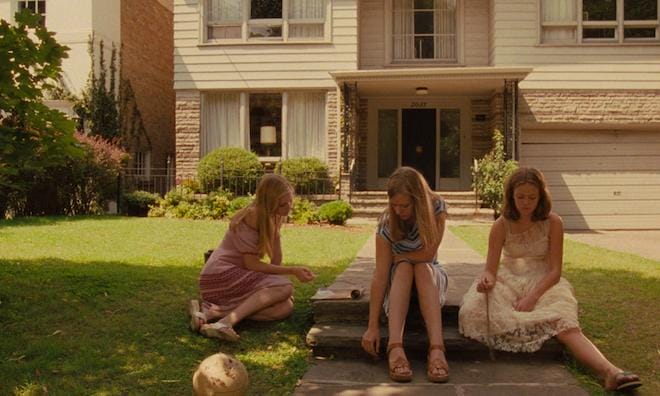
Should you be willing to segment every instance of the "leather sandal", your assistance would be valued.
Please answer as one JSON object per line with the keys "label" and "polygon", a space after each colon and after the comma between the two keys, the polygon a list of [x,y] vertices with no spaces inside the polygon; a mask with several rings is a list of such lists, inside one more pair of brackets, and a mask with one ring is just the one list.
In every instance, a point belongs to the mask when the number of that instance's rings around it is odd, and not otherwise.
{"label": "leather sandal", "polygon": [[189,301],[188,309],[188,313],[190,318],[189,326],[192,332],[199,332],[201,326],[207,323],[206,315],[201,311],[199,301],[195,299]]}
{"label": "leather sandal", "polygon": [[395,343],[388,344],[387,350],[388,358],[389,376],[391,380],[398,382],[410,382],[412,379],[412,371],[410,367],[409,361],[404,357],[398,357],[396,360],[392,361],[389,358],[390,353],[393,349],[400,348],[403,350],[403,344],[399,342]]}
{"label": "leather sandal", "polygon": [[232,326],[221,322],[214,322],[216,323],[206,324],[202,325],[200,329],[200,334],[208,338],[218,338],[218,339],[232,342],[236,342],[241,338],[234,330]]}
{"label": "leather sandal", "polygon": [[427,377],[430,382],[439,383],[443,383],[447,382],[449,378],[448,367],[447,363],[445,359],[438,358],[431,360],[431,351],[436,350],[440,350],[444,353],[444,345],[438,344],[433,344],[435,345],[430,345],[428,353]]}

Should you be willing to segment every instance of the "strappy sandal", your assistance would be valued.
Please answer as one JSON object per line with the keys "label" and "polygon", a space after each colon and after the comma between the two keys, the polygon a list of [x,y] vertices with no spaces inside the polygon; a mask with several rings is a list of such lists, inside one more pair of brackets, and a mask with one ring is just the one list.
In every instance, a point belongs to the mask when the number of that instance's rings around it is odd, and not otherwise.
{"label": "strappy sandal", "polygon": [[611,391],[626,391],[634,389],[642,385],[642,383],[637,375],[631,372],[627,371],[620,371],[611,377],[610,381],[605,380],[605,389]]}
{"label": "strappy sandal", "polygon": [[206,315],[201,311],[199,301],[195,299],[189,301],[188,312],[190,319],[189,328],[190,326],[191,331],[195,332],[199,332],[201,326],[207,323]]}
{"label": "strappy sandal", "polygon": [[216,323],[206,324],[202,325],[200,329],[200,334],[208,338],[218,338],[218,339],[232,342],[236,342],[241,338],[234,330],[232,326],[221,322],[214,322]]}
{"label": "strappy sandal", "polygon": [[436,350],[440,350],[444,353],[444,345],[438,344],[433,344],[435,345],[430,345],[428,353],[427,377],[430,382],[439,383],[443,383],[447,382],[449,378],[448,367],[446,359],[437,358],[431,361],[431,351]]}
{"label": "strappy sandal", "polygon": [[390,361],[389,356],[390,352],[394,349],[399,348],[403,349],[403,344],[399,342],[395,343],[388,344],[387,350],[388,358],[389,376],[393,381],[400,382],[410,382],[412,379],[412,374],[413,374],[408,361],[405,357],[399,357],[394,361]]}

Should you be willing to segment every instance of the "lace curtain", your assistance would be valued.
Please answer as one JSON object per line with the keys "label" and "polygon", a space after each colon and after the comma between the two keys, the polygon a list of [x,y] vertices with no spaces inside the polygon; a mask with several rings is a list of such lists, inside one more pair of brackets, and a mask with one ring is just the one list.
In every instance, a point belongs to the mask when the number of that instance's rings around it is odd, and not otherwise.
{"label": "lace curtain", "polygon": [[298,157],[316,157],[322,160],[326,160],[326,139],[325,116],[325,94],[321,93],[289,93],[287,104],[287,124],[286,139],[287,155],[289,158]]}
{"label": "lace curtain", "polygon": [[[324,37],[325,8],[325,0],[289,0],[289,37],[297,38]],[[307,21],[304,23],[299,23],[298,20]],[[314,23],[313,19],[319,21]]]}
{"label": "lace curtain", "polygon": [[577,9],[575,0],[542,0],[542,22],[562,23],[566,23],[566,26],[543,26],[542,31],[542,42],[546,43],[551,42],[572,42],[576,40],[576,29],[575,24],[577,20]]}
{"label": "lace curtain", "polygon": [[201,155],[203,156],[214,149],[221,146],[245,147],[241,141],[240,124],[240,94],[228,93],[226,94],[203,94],[202,101]]}
{"label": "lace curtain", "polygon": [[238,21],[241,21],[241,16],[242,0],[208,0],[209,9],[208,12],[208,22]]}

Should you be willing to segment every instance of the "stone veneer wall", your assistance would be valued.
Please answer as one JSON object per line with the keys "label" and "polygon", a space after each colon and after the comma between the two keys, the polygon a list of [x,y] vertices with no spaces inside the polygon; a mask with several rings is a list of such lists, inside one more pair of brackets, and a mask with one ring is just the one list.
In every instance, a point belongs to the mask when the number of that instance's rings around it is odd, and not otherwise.
{"label": "stone veneer wall", "polygon": [[356,148],[355,159],[356,157],[356,170],[357,174],[355,176],[357,190],[365,190],[367,181],[367,159],[368,115],[368,99],[359,98],[358,101],[358,110],[357,114],[358,120],[358,129],[355,142]]}
{"label": "stone veneer wall", "polygon": [[331,175],[334,176],[339,174],[339,128],[337,91],[329,91],[326,96],[326,131],[327,163]]}
{"label": "stone veneer wall", "polygon": [[650,128],[657,128],[660,124],[660,91],[656,90],[642,91],[601,91],[591,90],[589,91],[523,91],[519,103],[521,125],[528,128],[545,124],[579,124],[575,127],[581,127],[606,124],[612,126],[619,124],[624,128],[635,125]]}
{"label": "stone veneer wall", "polygon": [[121,1],[121,73],[123,78],[129,81],[135,95],[135,103],[151,145],[151,166],[157,168],[166,168],[167,156],[175,153],[174,119],[175,115],[175,94],[173,88],[173,17],[171,1],[167,2],[155,0],[143,0],[141,1]]}
{"label": "stone veneer wall", "polygon": [[[490,113],[490,101],[487,99],[471,99],[471,112],[472,116],[471,123],[471,140],[472,148],[471,152],[472,158],[481,158],[490,150],[492,139],[492,129],[490,128],[492,116]],[[480,120],[476,117],[479,115],[484,115],[486,119]]]}
{"label": "stone veneer wall", "polygon": [[200,158],[201,102],[201,95],[199,91],[192,90],[176,91],[176,114],[175,118],[176,122],[176,176],[177,182],[192,177],[196,175],[196,169]]}

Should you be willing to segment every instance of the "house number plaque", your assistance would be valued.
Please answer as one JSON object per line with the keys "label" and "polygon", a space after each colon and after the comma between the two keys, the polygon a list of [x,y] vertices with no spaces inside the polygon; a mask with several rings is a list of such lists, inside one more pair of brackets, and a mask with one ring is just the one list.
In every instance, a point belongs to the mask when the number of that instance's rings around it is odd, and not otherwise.
{"label": "house number plaque", "polygon": [[414,100],[411,104],[411,107],[414,108],[423,108],[427,107],[427,102],[415,101]]}

